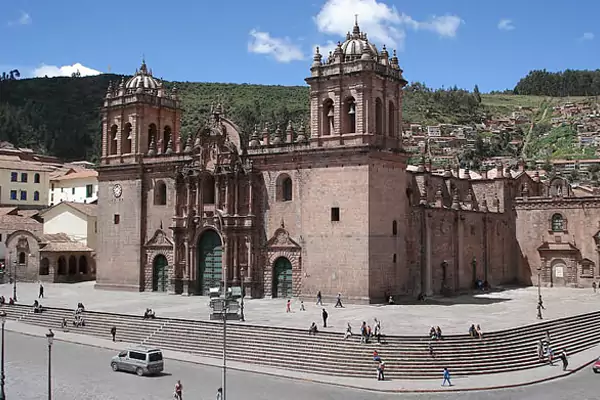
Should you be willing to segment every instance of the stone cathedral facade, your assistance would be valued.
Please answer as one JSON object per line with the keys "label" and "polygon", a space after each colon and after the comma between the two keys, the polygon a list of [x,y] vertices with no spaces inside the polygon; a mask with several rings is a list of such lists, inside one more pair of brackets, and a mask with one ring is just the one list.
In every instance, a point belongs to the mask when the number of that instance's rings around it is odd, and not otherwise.
{"label": "stone cathedral facade", "polygon": [[421,293],[455,293],[471,288],[477,278],[495,285],[511,282],[530,283],[536,267],[525,263],[516,233],[516,217],[523,198],[544,194],[544,185],[535,173],[498,167],[492,171],[478,172],[451,167],[434,172],[426,160],[417,166],[407,166],[407,156],[401,148],[403,87],[407,84],[395,53],[377,49],[357,25],[326,59],[316,50],[307,83],[310,87],[310,122],[296,126],[289,123],[285,129],[264,126],[243,134],[218,105],[213,108],[209,123],[184,141],[179,137],[181,109],[176,88],[167,92],[144,63],[131,79],[109,86],[103,106],[101,165],[99,171],[97,287],[123,290],[160,291],[190,295],[203,295],[226,279],[229,285],[243,285],[248,296],[312,297],[320,290],[326,299],[341,293],[348,301],[366,303],[384,300],[388,296],[415,296]]}

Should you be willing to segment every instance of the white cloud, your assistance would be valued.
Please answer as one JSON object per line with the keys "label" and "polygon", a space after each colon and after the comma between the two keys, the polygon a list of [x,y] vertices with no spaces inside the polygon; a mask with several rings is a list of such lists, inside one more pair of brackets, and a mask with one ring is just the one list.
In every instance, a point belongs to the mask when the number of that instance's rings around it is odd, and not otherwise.
{"label": "white cloud", "polygon": [[327,0],[314,19],[319,31],[323,33],[342,36],[352,27],[352,22],[357,14],[361,30],[368,33],[370,40],[391,46],[402,46],[406,33],[406,29],[431,31],[443,37],[455,37],[458,29],[464,21],[459,17],[454,15],[434,16],[425,21],[418,21],[410,16],[399,12],[395,7],[376,0]]}
{"label": "white cloud", "polygon": [[319,51],[324,57],[328,57],[329,53],[334,51],[337,46],[337,43],[331,40],[329,40],[324,44],[318,44],[313,46],[313,52],[315,51],[316,47],[319,47]]}
{"label": "white cloud", "polygon": [[512,20],[510,19],[501,19],[497,25],[498,29],[508,31],[514,30],[516,28],[515,27]]}
{"label": "white cloud", "polygon": [[76,63],[72,65],[59,66],[49,65],[43,64],[37,68],[34,69],[33,75],[36,77],[46,77],[44,76],[52,77],[65,76],[70,77],[74,73],[79,72],[83,76],[88,76],[97,75],[101,74],[101,72],[84,66],[80,63]]}
{"label": "white cloud", "polygon": [[26,12],[22,11],[20,16],[17,20],[9,21],[8,24],[10,26],[24,25],[28,25],[32,23],[32,19],[30,15]]}
{"label": "white cloud", "polygon": [[292,61],[300,60],[304,60],[304,55],[301,49],[288,38],[279,38],[273,37],[267,32],[263,32],[253,29],[250,33],[250,39],[248,43],[248,51],[252,53],[267,55],[273,57],[277,62],[288,63]]}
{"label": "white cloud", "polygon": [[595,37],[594,33],[590,32],[585,32],[580,39],[583,40],[593,40]]}

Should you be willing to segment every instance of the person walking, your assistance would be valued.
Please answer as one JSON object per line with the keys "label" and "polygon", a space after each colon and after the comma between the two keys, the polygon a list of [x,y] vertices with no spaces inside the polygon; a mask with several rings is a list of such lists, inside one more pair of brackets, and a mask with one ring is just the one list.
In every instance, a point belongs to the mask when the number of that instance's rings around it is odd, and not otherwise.
{"label": "person walking", "polygon": [[327,326],[327,322],[328,314],[325,308],[323,308],[322,313],[323,323],[323,327],[326,328]]}
{"label": "person walking", "polygon": [[39,293],[38,298],[44,298],[44,288],[42,284],[43,283],[40,283],[39,288]]}
{"label": "person walking", "polygon": [[116,342],[116,334],[117,330],[116,326],[113,326],[110,331],[112,336],[112,341],[115,342]]}
{"label": "person walking", "polygon": [[385,380],[384,373],[385,367],[385,363],[384,361],[380,361],[377,368],[378,374],[378,381],[383,381]]}
{"label": "person walking", "polygon": [[182,395],[183,387],[180,380],[178,380],[175,386],[175,393],[174,398],[178,400],[182,400]]}
{"label": "person walking", "polygon": [[316,305],[321,305],[321,306],[323,305],[322,300],[322,296],[321,291],[318,291],[317,296],[317,301]]}
{"label": "person walking", "polygon": [[222,400],[222,388],[219,388],[217,391],[217,393],[216,400]]}
{"label": "person walking", "polygon": [[341,300],[341,293],[338,293],[337,298],[337,300],[334,308],[344,308],[344,307]]}
{"label": "person walking", "polygon": [[448,384],[448,386],[452,386],[450,378],[450,374],[448,369],[449,368],[445,367],[443,373],[443,381],[442,386],[445,386],[446,381]]}
{"label": "person walking", "polygon": [[291,299],[288,299],[286,305],[286,313],[291,313]]}
{"label": "person walking", "polygon": [[303,301],[304,300],[301,300],[300,305],[300,311],[306,311]]}
{"label": "person walking", "polygon": [[352,336],[352,330],[351,325],[348,321],[347,326],[347,328],[344,336],[344,340],[345,340],[349,337]]}
{"label": "person walking", "polygon": [[567,355],[565,350],[563,348],[563,350],[560,355],[560,358],[562,362],[563,366],[563,371],[567,371],[566,370],[568,366],[568,360]]}
{"label": "person walking", "polygon": [[595,281],[593,282],[592,283],[592,287],[595,294],[597,291],[597,285]]}
{"label": "person walking", "polygon": [[544,352],[544,345],[542,340],[541,339],[538,341],[537,348],[538,358],[540,361],[543,360]]}

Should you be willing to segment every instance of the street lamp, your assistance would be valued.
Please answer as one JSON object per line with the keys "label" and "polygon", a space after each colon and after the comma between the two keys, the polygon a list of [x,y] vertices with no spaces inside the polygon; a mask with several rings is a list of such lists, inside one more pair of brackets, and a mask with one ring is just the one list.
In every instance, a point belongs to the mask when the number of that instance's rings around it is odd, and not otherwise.
{"label": "street lamp", "polygon": [[51,365],[51,352],[54,336],[54,334],[50,328],[49,333],[46,334],[46,335],[48,342],[48,400],[52,400],[52,396]]}
{"label": "street lamp", "polygon": [[17,259],[13,260],[13,299],[16,303],[17,301]]}
{"label": "street lamp", "polygon": [[4,341],[4,337],[6,317],[6,311],[0,311],[1,329],[1,357],[0,364],[1,362],[0,381],[0,399],[5,400],[5,372]]}
{"label": "street lamp", "polygon": [[242,282],[241,287],[241,294],[240,313],[240,320],[245,323],[244,308],[245,287],[246,268],[242,268],[241,271],[241,278]]}
{"label": "street lamp", "polygon": [[225,273],[223,281],[224,283],[224,296],[222,309],[223,317],[223,357],[222,372],[222,394],[221,399],[226,400],[226,365],[227,351],[226,347],[227,343],[226,339],[227,339],[226,333],[227,319],[228,302],[227,293],[227,274]]}

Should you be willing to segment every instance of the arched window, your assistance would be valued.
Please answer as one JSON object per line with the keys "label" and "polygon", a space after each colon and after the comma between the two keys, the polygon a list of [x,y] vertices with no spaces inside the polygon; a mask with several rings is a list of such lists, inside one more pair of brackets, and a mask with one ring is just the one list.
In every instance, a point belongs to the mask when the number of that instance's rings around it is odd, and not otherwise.
{"label": "arched window", "polygon": [[154,188],[154,205],[166,205],[167,203],[167,190],[165,182],[161,180],[157,181],[156,182]]}
{"label": "arched window", "polygon": [[393,101],[389,101],[388,104],[388,133],[390,137],[395,137],[396,135],[396,109],[394,104]]}
{"label": "arched window", "polygon": [[88,273],[88,264],[87,259],[85,255],[81,255],[79,259],[79,273],[84,275]]}
{"label": "arched window", "polygon": [[397,255],[395,252],[393,255],[393,263],[396,263],[397,261]]}
{"label": "arched window", "polygon": [[376,98],[375,103],[375,133],[378,134],[382,134],[383,132],[383,106],[381,100],[378,98]]}
{"label": "arched window", "polygon": [[354,97],[349,97],[345,100],[344,107],[344,114],[343,116],[344,120],[343,129],[343,133],[356,133],[356,105]]}
{"label": "arched window", "polygon": [[132,124],[130,123],[126,123],[123,130],[122,134],[121,153],[124,154],[128,154],[132,153]]}
{"label": "arched window", "polygon": [[148,150],[150,150],[150,146],[153,141],[156,145],[157,135],[157,128],[155,124],[153,123],[149,125],[148,132]]}
{"label": "arched window", "polygon": [[49,262],[48,258],[43,258],[40,263],[39,271],[39,275],[49,275]]}
{"label": "arched window", "polygon": [[167,125],[167,126],[164,127],[163,135],[162,152],[165,153],[167,149],[169,143],[172,139],[172,132],[171,127]]}
{"label": "arched window", "polygon": [[60,275],[66,275],[67,271],[67,265],[66,260],[64,256],[60,256],[57,263],[58,265],[58,269],[57,274]]}
{"label": "arched window", "polygon": [[276,196],[275,200],[279,202],[291,201],[293,198],[293,183],[291,177],[287,174],[284,173],[279,175],[276,181]]}
{"label": "arched window", "polygon": [[552,216],[551,223],[551,227],[552,231],[556,232],[560,232],[564,231],[564,219],[562,215],[557,213]]}
{"label": "arched window", "polygon": [[215,178],[211,175],[204,175],[202,180],[202,184],[203,204],[215,204]]}
{"label": "arched window", "polygon": [[118,131],[118,127],[116,124],[111,126],[108,146],[109,150],[109,155],[116,155],[117,153],[117,145],[118,137],[117,135]]}
{"label": "arched window", "polygon": [[72,256],[69,257],[68,272],[69,275],[76,275],[77,273],[77,261],[76,257],[72,255]]}
{"label": "arched window", "polygon": [[393,236],[396,236],[397,234],[397,222],[395,219],[392,224],[392,232]]}
{"label": "arched window", "polygon": [[335,126],[335,121],[334,104],[331,99],[327,99],[323,104],[323,112],[322,131],[325,136],[333,134]]}
{"label": "arched window", "polygon": [[34,194],[34,201],[39,201],[40,197],[39,191],[35,191]]}
{"label": "arched window", "polygon": [[26,262],[26,253],[24,252],[20,252],[18,258],[19,265],[20,264],[25,264]]}
{"label": "arched window", "polygon": [[34,176],[34,183],[40,183],[40,175],[39,173],[35,173]]}

